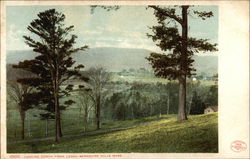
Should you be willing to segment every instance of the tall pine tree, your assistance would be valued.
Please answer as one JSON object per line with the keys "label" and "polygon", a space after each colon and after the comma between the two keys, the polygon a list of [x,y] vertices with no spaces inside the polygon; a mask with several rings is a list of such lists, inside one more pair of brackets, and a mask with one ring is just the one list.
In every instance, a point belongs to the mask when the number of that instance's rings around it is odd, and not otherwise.
{"label": "tall pine tree", "polygon": [[26,60],[13,67],[24,69],[31,72],[36,76],[29,78],[23,78],[18,80],[18,82],[35,87],[37,89],[29,96],[38,100],[33,101],[33,105],[37,106],[43,104],[47,105],[45,109],[49,112],[43,115],[44,118],[49,118],[47,117],[55,118],[55,141],[57,142],[62,135],[60,111],[64,109],[66,105],[70,105],[75,101],[69,100],[64,102],[64,104],[60,104],[59,99],[63,97],[68,96],[70,92],[73,88],[73,85],[66,85],[65,81],[74,78],[79,78],[86,81],[87,79],[80,74],[80,69],[84,67],[83,65],[73,66],[75,62],[71,56],[74,53],[78,52],[78,51],[87,49],[87,46],[80,47],[78,48],[74,48],[75,40],[78,36],[70,34],[74,27],[74,26],[65,27],[64,25],[65,15],[56,11],[55,9],[50,9],[45,11],[38,14],[38,18],[33,20],[27,28],[33,35],[37,36],[33,39],[29,36],[23,36],[27,45],[30,46],[37,55],[34,59],[30,60]]}
{"label": "tall pine tree", "polygon": [[[187,120],[186,109],[186,78],[191,76],[195,70],[193,66],[193,54],[206,51],[216,51],[216,44],[210,44],[207,39],[199,39],[188,37],[188,15],[191,13],[190,6],[184,5],[184,6],[167,7],[155,6],[150,6],[148,7],[154,9],[154,14],[158,21],[158,25],[151,27],[152,32],[153,30],[153,35],[148,34],[148,37],[150,37],[162,51],[169,51],[169,54],[151,53],[148,59],[154,70],[156,76],[166,78],[171,80],[176,78],[179,82],[179,97],[178,116],[178,120]],[[193,13],[204,20],[207,18],[214,16],[212,12],[200,12],[194,10]],[[182,12],[179,16],[176,9],[179,7]],[[181,34],[179,30],[180,25],[181,31]]]}

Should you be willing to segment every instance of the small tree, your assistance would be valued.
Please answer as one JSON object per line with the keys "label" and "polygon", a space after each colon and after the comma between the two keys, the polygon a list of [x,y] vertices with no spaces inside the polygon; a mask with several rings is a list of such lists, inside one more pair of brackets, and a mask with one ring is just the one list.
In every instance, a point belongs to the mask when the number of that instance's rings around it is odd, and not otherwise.
{"label": "small tree", "polygon": [[79,86],[78,95],[79,96],[77,96],[80,108],[80,114],[82,109],[83,111],[83,115],[84,127],[84,131],[88,130],[87,129],[88,121],[90,113],[93,109],[94,105],[94,101],[95,101],[94,97],[91,91],[90,90],[83,87]]}
{"label": "small tree", "polygon": [[8,94],[12,100],[16,103],[18,110],[20,114],[21,122],[21,138],[24,139],[25,137],[25,132],[24,130],[25,126],[25,122],[26,112],[33,107],[31,106],[30,101],[31,100],[33,100],[29,98],[29,95],[32,91],[32,87],[27,85],[25,85],[18,83],[15,81],[10,81],[7,83],[8,89]]}
{"label": "small tree", "polygon": [[24,36],[26,44],[32,48],[34,52],[38,54],[34,59],[21,62],[17,65],[15,67],[24,69],[31,72],[36,75],[36,77],[30,78],[23,78],[18,80],[20,83],[36,87],[37,92],[32,95],[37,99],[37,102],[33,103],[34,105],[45,104],[47,105],[46,109],[54,115],[55,119],[55,141],[57,142],[62,135],[61,129],[61,125],[60,110],[64,110],[66,105],[70,105],[74,102],[71,100],[65,101],[64,105],[59,103],[59,99],[65,96],[68,96],[70,92],[73,88],[73,85],[69,85],[63,86],[67,80],[78,77],[86,81],[88,79],[83,77],[79,74],[80,69],[84,67],[83,65],[79,65],[73,68],[74,61],[71,55],[81,50],[85,50],[88,46],[84,46],[79,48],[74,48],[75,40],[78,37],[75,35],[69,35],[72,30],[73,30],[74,26],[64,27],[65,15],[56,11],[55,9],[50,9],[45,11],[38,14],[38,18],[33,20],[27,28],[32,34],[36,36],[35,40],[28,36]]}
{"label": "small tree", "polygon": [[107,89],[108,91],[107,85],[108,83],[111,79],[111,75],[105,69],[101,67],[98,67],[96,68],[93,67],[86,71],[86,77],[87,75],[89,79],[88,83],[90,88],[92,92],[93,99],[95,104],[95,108],[96,122],[97,129],[100,129],[101,125],[101,109],[102,101],[105,97],[107,94]]}
{"label": "small tree", "polygon": [[204,112],[205,107],[205,103],[203,101],[201,97],[195,89],[193,92],[193,100],[191,104],[192,104],[192,108],[191,106],[190,111],[189,113],[192,114],[203,114]]}
{"label": "small tree", "polygon": [[[198,53],[202,51],[216,51],[216,44],[210,44],[207,39],[188,38],[188,16],[192,12],[189,10],[190,6],[183,5],[185,6],[180,6],[181,10],[181,15],[178,15],[177,11],[177,7],[170,7],[150,6],[148,7],[154,9],[154,14],[156,17],[159,25],[149,28],[153,31],[152,35],[148,34],[148,37],[151,38],[162,51],[170,51],[170,54],[151,53],[149,57],[147,58],[150,62],[155,72],[155,76],[166,78],[170,80],[177,79],[179,82],[179,99],[178,116],[178,120],[187,120],[186,109],[186,78],[191,76],[195,70],[192,64],[194,61],[192,57],[194,53]],[[214,15],[212,12],[203,12],[193,11],[193,13],[204,20]],[[179,33],[178,24],[179,24],[181,28],[181,33]]]}

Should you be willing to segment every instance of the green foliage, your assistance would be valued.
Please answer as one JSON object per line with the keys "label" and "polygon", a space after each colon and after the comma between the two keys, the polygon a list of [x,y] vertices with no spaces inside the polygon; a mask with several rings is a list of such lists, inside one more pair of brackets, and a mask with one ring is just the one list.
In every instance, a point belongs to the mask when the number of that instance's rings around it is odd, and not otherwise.
{"label": "green foliage", "polygon": [[104,5],[105,6],[101,5],[91,5],[91,14],[93,14],[96,8],[101,8],[107,11],[110,11],[115,10],[115,11],[121,8],[119,7],[121,6],[114,5],[110,6]]}
{"label": "green foliage", "polygon": [[[169,51],[168,54],[156,53],[151,53],[149,57],[147,57],[154,70],[156,76],[171,79],[178,79],[181,75],[185,75],[189,77],[194,74],[195,69],[193,66],[194,61],[192,56],[195,53],[210,51],[216,51],[216,44],[210,44],[207,39],[187,38],[186,45],[187,43],[187,49],[185,53],[183,51],[184,47],[183,38],[179,30],[177,25],[171,25],[169,20],[173,20],[179,24],[184,28],[183,19],[176,14],[176,8],[168,8],[156,6],[148,6],[154,9],[154,14],[157,19],[159,25],[151,27],[150,28],[154,34],[148,34],[148,37],[151,38],[162,51]],[[213,15],[210,13],[194,11],[201,17],[210,17]]]}
{"label": "green foliage", "polygon": [[187,110],[189,113],[190,114],[202,114],[204,113],[204,109],[208,107],[209,106],[218,106],[218,86],[217,84],[209,85],[202,84],[198,81],[199,82],[188,82],[187,85],[187,92],[188,92],[187,96],[187,100],[188,106]]}
{"label": "green foliage", "polygon": [[193,97],[192,101],[191,106],[190,114],[202,114],[204,113],[205,105],[202,100],[200,95],[198,95],[197,91],[194,91],[193,93]]}
{"label": "green foliage", "polygon": [[[151,53],[149,57],[146,58],[151,64],[156,76],[166,78],[170,80],[174,79],[178,79],[179,83],[179,101],[178,120],[187,120],[186,92],[186,77],[190,78],[196,70],[193,66],[194,59],[193,58],[194,53],[209,51],[217,51],[216,44],[210,44],[207,39],[188,38],[188,20],[189,10],[190,6],[186,5],[180,6],[182,15],[180,17],[176,12],[176,8],[169,8],[157,6],[148,6],[154,10],[154,14],[159,24],[150,28],[153,33],[152,35],[148,34],[148,37],[151,38],[162,51],[169,51],[169,54],[157,53]],[[199,16],[203,18],[212,16],[212,14],[208,14],[196,12]],[[179,29],[176,23],[181,26],[181,33],[179,33]]]}
{"label": "green foliage", "polygon": [[206,105],[209,106],[217,106],[218,104],[218,85],[217,84],[215,85],[210,86],[209,91],[207,95],[207,103],[210,103]]}
{"label": "green foliage", "polygon": [[206,20],[204,19],[209,18],[213,16],[213,12],[209,11],[211,12],[207,12],[203,11],[205,12],[193,11],[194,14],[199,15],[197,16],[203,19],[201,20]]}
{"label": "green foliage", "polygon": [[[170,114],[178,112],[178,87],[179,87],[177,82],[157,83],[142,83],[134,82],[123,86],[124,89],[117,87],[123,85],[120,83],[113,83],[112,87],[118,91],[111,94],[107,99],[104,104],[105,105],[104,110],[103,117],[113,120],[119,120],[138,119],[149,116],[170,113]],[[187,111],[191,114],[203,114],[205,108],[209,106],[218,105],[218,86],[211,83],[209,84],[202,82],[196,81],[194,82],[188,81],[187,86]]]}
{"label": "green foliage", "polygon": [[[83,65],[76,66],[73,70],[72,68],[75,62],[72,58],[71,55],[81,50],[85,50],[88,46],[84,46],[79,48],[74,48],[75,40],[78,37],[75,35],[70,35],[70,33],[73,29],[74,26],[64,27],[65,15],[56,11],[55,9],[46,10],[46,11],[38,13],[38,18],[33,20],[27,28],[32,34],[36,36],[37,41],[33,39],[29,36],[23,36],[27,45],[30,46],[37,55],[34,59],[30,60],[26,60],[13,67],[20,68],[24,70],[28,71],[34,74],[34,76],[29,78],[22,78],[18,79],[18,82],[31,86],[36,88],[36,91],[29,95],[32,99],[36,99],[32,105],[40,105],[40,108],[47,111],[48,114],[41,114],[41,118],[53,118],[55,110],[55,104],[58,99],[69,95],[70,91],[72,91],[72,85],[69,85],[64,89],[60,86],[66,81],[72,78],[81,78],[81,74],[79,72]],[[72,101],[67,101],[64,106],[62,103],[58,108],[64,110],[66,105],[72,104]]]}

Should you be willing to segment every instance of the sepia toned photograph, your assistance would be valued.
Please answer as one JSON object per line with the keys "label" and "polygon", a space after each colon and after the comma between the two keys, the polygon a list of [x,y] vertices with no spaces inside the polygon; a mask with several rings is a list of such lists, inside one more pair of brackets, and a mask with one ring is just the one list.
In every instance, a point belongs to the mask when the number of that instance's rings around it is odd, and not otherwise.
{"label": "sepia toned photograph", "polygon": [[[224,153],[229,158],[229,151],[243,158],[247,158],[246,154],[249,150],[249,134],[249,128],[238,128],[239,133],[227,131],[231,125],[228,120],[237,123],[238,118],[231,118],[229,111],[232,106],[225,107],[225,101],[233,105],[240,101],[246,103],[237,104],[236,108],[249,113],[247,91],[249,79],[245,70],[238,71],[238,77],[246,87],[232,88],[230,92],[225,89],[229,84],[226,80],[230,71],[227,64],[233,61],[222,62],[225,56],[225,42],[220,23],[225,22],[222,4],[211,3],[206,5],[196,4],[167,3],[151,4],[147,3],[137,4],[129,3],[116,4],[108,3],[78,4],[74,3],[58,5],[47,3],[32,5],[31,1],[28,5],[16,4],[5,5],[3,12],[4,26],[1,42],[5,46],[1,50],[1,95],[1,106],[1,127],[1,154],[8,154],[8,158],[23,158],[27,157],[32,158],[42,157],[47,158],[66,158],[147,158],[147,154],[154,154],[155,158],[170,154],[197,154],[201,159],[204,153],[212,158]],[[249,65],[249,61],[236,61],[240,63],[236,68],[245,68]],[[226,93],[237,93],[241,95],[230,102],[230,96]],[[242,115],[242,120],[249,123],[249,115],[238,113]],[[229,138],[230,134],[239,135],[244,138]],[[248,57],[243,49],[241,59]],[[227,144],[227,149],[222,148]]]}

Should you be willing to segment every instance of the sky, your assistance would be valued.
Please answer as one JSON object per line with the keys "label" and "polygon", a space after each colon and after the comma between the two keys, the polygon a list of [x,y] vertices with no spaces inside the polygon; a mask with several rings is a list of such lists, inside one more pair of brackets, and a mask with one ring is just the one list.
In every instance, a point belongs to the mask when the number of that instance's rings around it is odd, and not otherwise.
{"label": "sky", "polygon": [[[156,18],[153,14],[153,9],[148,9],[144,6],[122,6],[118,11],[110,11],[108,12],[100,8],[96,8],[93,14],[91,15],[90,6],[8,6],[6,11],[7,31],[7,50],[24,50],[31,49],[25,44],[22,35],[31,35],[27,29],[27,27],[32,20],[36,19],[38,13],[48,9],[54,8],[58,11],[63,13],[66,17],[65,22],[66,26],[74,25],[74,30],[72,33],[78,35],[76,47],[87,45],[91,48],[98,47],[108,47],[131,48],[141,48],[153,51],[159,51],[159,49],[152,40],[147,37],[147,33],[151,33],[149,28],[157,24]],[[218,6],[193,6],[192,9],[203,11],[212,11],[215,16],[206,20],[202,20],[194,16],[189,16],[189,36],[192,37],[210,39],[210,43],[218,43]]]}

